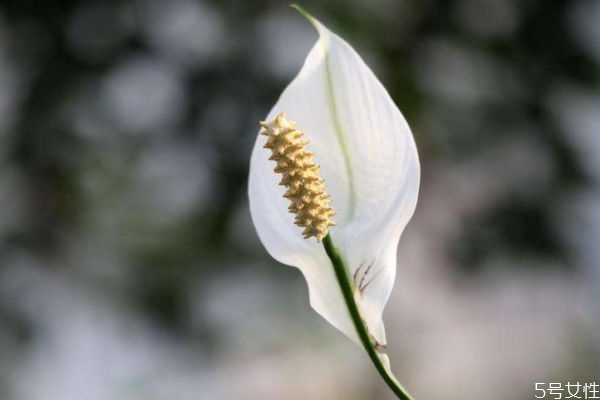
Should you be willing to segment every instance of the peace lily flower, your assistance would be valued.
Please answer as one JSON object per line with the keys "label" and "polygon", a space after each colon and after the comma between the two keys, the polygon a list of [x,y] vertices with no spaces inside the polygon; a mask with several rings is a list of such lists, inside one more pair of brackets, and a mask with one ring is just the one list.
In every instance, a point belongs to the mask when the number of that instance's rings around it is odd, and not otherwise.
{"label": "peace lily flower", "polygon": [[284,91],[263,122],[252,153],[249,178],[249,195],[251,215],[261,241],[271,256],[282,263],[299,268],[307,281],[311,305],[315,311],[358,344],[364,347],[386,382],[400,398],[410,398],[391,374],[387,357],[379,351],[386,345],[382,313],[391,292],[396,273],[396,252],[399,239],[415,208],[418,194],[420,169],[416,147],[409,126],[385,89],[351,46],[311,16],[296,6],[318,30],[319,38],[309,53],[300,72]]}

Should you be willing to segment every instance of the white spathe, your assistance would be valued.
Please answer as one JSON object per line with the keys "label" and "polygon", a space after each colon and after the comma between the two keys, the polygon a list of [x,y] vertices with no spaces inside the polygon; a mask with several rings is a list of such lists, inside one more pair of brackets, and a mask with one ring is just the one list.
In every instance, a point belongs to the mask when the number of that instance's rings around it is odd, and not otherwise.
{"label": "white spathe", "polygon": [[[333,218],[337,225],[329,230],[333,241],[342,256],[356,287],[355,297],[370,334],[381,344],[386,343],[382,315],[396,276],[396,252],[399,239],[415,208],[419,189],[420,169],[417,151],[410,128],[385,89],[351,46],[316,20],[309,17],[319,33],[319,39],[310,51],[299,74],[290,84],[265,119],[272,120],[278,113],[285,112],[290,120],[295,120],[309,142],[308,149],[314,153],[315,162],[319,165],[337,215]],[[280,262],[300,269],[307,281],[311,306],[323,317],[357,343],[360,343],[345,304],[331,264],[322,245],[313,238],[303,239],[300,228],[294,224],[294,215],[288,212],[289,201],[283,197],[286,188],[277,184],[281,177],[273,172],[276,163],[269,161],[270,151],[263,148],[265,137],[258,136],[252,152],[248,188],[251,215],[260,239],[270,255]]]}

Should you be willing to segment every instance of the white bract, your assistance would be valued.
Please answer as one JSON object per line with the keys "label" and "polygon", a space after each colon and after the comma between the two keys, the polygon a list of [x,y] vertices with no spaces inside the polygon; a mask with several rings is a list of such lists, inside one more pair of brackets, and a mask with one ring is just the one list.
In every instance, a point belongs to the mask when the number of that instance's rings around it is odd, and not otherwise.
{"label": "white bract", "polygon": [[[319,39],[310,51],[300,72],[285,90],[266,118],[269,122],[281,113],[295,121],[309,143],[307,149],[312,152],[331,199],[331,206],[337,214],[333,218],[336,224],[329,232],[344,261],[354,285],[355,299],[371,336],[381,345],[386,343],[382,314],[395,280],[397,245],[402,232],[414,212],[418,194],[420,169],[417,151],[409,126],[385,89],[351,46],[316,20],[309,18],[319,32]],[[249,180],[249,195],[251,215],[259,236],[270,255],[280,262],[300,269],[308,284],[311,306],[328,321],[356,342],[360,343],[343,298],[330,261],[322,245],[313,238],[303,239],[302,229],[294,224],[294,216],[288,212],[289,201],[284,198],[285,188],[278,184],[281,177],[273,172],[274,162],[269,160],[271,152],[264,148],[265,136],[258,136],[252,153]]]}

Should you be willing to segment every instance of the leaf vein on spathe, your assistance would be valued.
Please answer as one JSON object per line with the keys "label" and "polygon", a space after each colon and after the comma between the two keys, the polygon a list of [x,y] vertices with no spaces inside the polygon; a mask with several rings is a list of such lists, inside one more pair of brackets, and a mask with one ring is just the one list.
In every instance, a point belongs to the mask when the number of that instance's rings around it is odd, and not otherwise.
{"label": "leaf vein on spathe", "polygon": [[327,45],[323,44],[325,56],[325,60],[326,80],[327,84],[326,89],[328,104],[331,114],[334,128],[338,142],[341,148],[347,175],[349,192],[348,203],[348,219],[350,219],[354,216],[356,199],[353,171],[350,159],[345,133],[342,127],[335,96],[333,77],[331,71],[331,60],[329,50]]}
{"label": "leaf vein on spathe", "polygon": [[355,212],[356,194],[354,179],[352,166],[345,134],[341,122],[335,97],[333,78],[331,71],[331,59],[329,51],[329,32],[327,32],[327,41],[323,40],[323,29],[320,23],[310,14],[297,4],[290,5],[303,15],[315,28],[319,32],[320,40],[324,54],[326,82],[326,95],[329,108],[331,112],[332,120],[337,139],[341,149],[344,160],[347,175],[349,195],[348,198],[348,220],[353,217]]}

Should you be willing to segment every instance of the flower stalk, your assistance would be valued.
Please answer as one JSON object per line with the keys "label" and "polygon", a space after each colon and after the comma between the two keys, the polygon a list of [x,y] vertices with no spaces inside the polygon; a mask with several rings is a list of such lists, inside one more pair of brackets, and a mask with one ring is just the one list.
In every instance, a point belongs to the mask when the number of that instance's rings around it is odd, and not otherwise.
{"label": "flower stalk", "polygon": [[387,385],[398,398],[402,400],[412,400],[412,398],[393,374],[376,348],[376,343],[371,336],[360,314],[360,312],[354,298],[354,289],[341,256],[340,255],[334,245],[330,234],[328,233],[324,238],[322,242],[326,252],[333,266],[338,283],[353,323],[362,344],[375,367]]}

